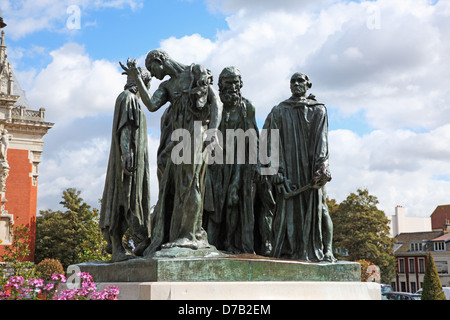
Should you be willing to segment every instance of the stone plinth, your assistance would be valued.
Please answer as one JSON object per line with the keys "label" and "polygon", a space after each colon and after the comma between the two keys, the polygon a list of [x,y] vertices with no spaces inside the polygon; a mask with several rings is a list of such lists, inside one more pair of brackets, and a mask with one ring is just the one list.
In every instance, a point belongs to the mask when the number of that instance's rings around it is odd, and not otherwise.
{"label": "stone plinth", "polygon": [[[138,293],[138,300],[252,300],[381,300],[381,292],[380,285],[376,283],[358,282],[300,281],[261,281],[243,282],[239,281],[237,282],[163,282],[143,283],[139,284],[139,290],[133,290],[134,294]],[[121,299],[127,299],[126,291]]]}
{"label": "stone plinth", "polygon": [[360,264],[355,262],[313,263],[291,260],[269,258],[256,255],[229,255],[216,251],[181,251],[171,249],[158,252],[151,258],[139,258],[113,263],[96,261],[74,265],[81,271],[90,273],[100,288],[109,285],[117,285],[121,293],[119,300],[377,300],[381,299],[380,284],[360,282]]}
{"label": "stone plinth", "polygon": [[[110,285],[118,286],[120,292],[118,299],[123,300],[206,300],[210,301],[215,300],[233,301],[250,300],[352,300],[381,300],[381,290],[379,284],[371,282],[347,282],[309,281],[249,281],[219,282],[213,281],[203,282],[198,281],[194,282],[117,282],[97,283],[98,292]],[[61,290],[67,289],[62,285]]]}
{"label": "stone plinth", "polygon": [[113,263],[101,262],[93,262],[77,264],[81,271],[90,273],[96,282],[161,282],[234,281],[315,281],[346,282],[360,281],[360,264],[355,262],[319,263],[311,263],[299,261],[269,258],[255,255],[228,255],[220,254],[207,257],[172,257],[164,255],[146,259],[142,258],[137,258],[126,261]]}

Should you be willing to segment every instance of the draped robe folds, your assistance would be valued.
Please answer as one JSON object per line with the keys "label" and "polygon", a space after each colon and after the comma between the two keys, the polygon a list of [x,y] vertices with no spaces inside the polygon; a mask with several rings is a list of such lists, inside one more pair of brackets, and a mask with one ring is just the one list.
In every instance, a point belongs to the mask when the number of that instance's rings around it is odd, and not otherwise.
{"label": "draped robe folds", "polygon": [[[122,228],[124,218],[128,226],[132,228],[134,234],[141,242],[150,236],[150,181],[146,118],[139,104],[138,98],[131,91],[125,90],[116,99],[113,121],[111,144],[109,159],[101,207],[99,225],[103,231],[107,230],[110,232],[116,228]],[[125,175],[122,170],[121,151],[121,131],[127,127],[130,129],[129,144],[133,159],[133,165],[136,169],[131,176]]]}
{"label": "draped robe folds", "polygon": [[[205,205],[205,224],[209,242],[221,250],[232,251],[243,253],[254,253],[254,227],[255,223],[254,210],[254,174],[257,164],[249,164],[249,153],[258,154],[257,146],[258,142],[258,130],[255,118],[255,109],[249,100],[243,98],[241,103],[237,108],[237,121],[228,121],[224,111],[219,128],[223,135],[223,164],[212,164],[208,166],[206,192],[204,201]],[[236,140],[233,144],[235,158],[231,164],[226,163],[227,146],[225,142],[227,129],[234,131],[241,128],[245,133],[249,129],[253,129],[255,133],[256,150],[250,150],[251,146],[247,138],[245,144],[245,164],[238,164]],[[233,182],[237,182],[239,186],[239,201],[232,209],[227,205],[230,187]]]}
{"label": "draped robe folds", "polygon": [[[279,129],[279,148],[280,162],[279,172],[292,183],[296,184],[299,188],[310,183],[314,176],[314,172],[324,166],[328,169],[328,122],[326,109],[324,105],[312,99],[301,100],[291,97],[272,109],[265,122],[264,129],[270,130]],[[311,261],[321,261],[324,257],[322,218],[328,211],[325,186],[318,189],[311,188],[298,195],[285,200],[282,193],[276,193],[276,207],[273,222],[273,246],[271,256]]]}
{"label": "draped robe folds", "polygon": [[[158,161],[162,161],[166,157],[166,163],[161,165],[158,201],[153,212],[152,223],[152,237],[151,242],[144,253],[148,257],[161,248],[180,247],[195,249],[209,247],[206,233],[202,227],[203,198],[205,175],[207,165],[202,150],[194,150],[195,147],[203,148],[203,143],[195,144],[195,139],[202,141],[208,126],[210,107],[208,103],[201,109],[196,106],[196,100],[191,94],[200,77],[210,77],[210,72],[200,65],[192,65],[178,77],[191,80],[191,82],[182,81],[178,83],[177,90],[170,89],[166,90],[171,109],[164,116],[165,120],[162,124],[162,135],[166,136],[162,140],[158,153]],[[175,129],[185,129],[190,133],[191,141],[191,163],[185,163],[175,164],[171,158],[171,150],[174,145],[182,142],[169,141],[169,137]],[[202,137],[194,136],[194,121],[200,121],[202,125]],[[160,89],[168,88],[174,85],[174,81],[180,81],[172,78],[160,84]],[[163,156],[162,150],[165,150],[165,156]],[[200,157],[194,161],[195,156]]]}

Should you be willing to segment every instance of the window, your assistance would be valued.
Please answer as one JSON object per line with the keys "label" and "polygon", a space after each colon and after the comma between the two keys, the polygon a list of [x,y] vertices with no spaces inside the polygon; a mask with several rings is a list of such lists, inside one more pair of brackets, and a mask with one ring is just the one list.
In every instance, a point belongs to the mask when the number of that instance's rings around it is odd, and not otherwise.
{"label": "window", "polygon": [[424,258],[420,258],[419,257],[418,262],[419,273],[425,273],[425,260]]}
{"label": "window", "polygon": [[0,219],[0,245],[11,245],[12,243],[11,224],[12,226],[12,215],[5,214],[1,214]]}
{"label": "window", "polygon": [[423,246],[421,242],[417,242],[419,243],[411,243],[410,246],[410,251],[421,251],[423,250]]}
{"label": "window", "polygon": [[448,265],[447,261],[435,261],[435,264],[438,274],[448,274]]}
{"label": "window", "polygon": [[396,288],[396,282],[391,282],[391,286],[393,290],[393,291],[397,291]]}
{"label": "window", "polygon": [[405,273],[405,270],[404,259],[399,259],[398,262],[399,273]]}
{"label": "window", "polygon": [[415,273],[415,263],[414,259],[409,259],[409,273]]}
{"label": "window", "polygon": [[401,292],[406,292],[406,283],[404,282],[400,282]]}
{"label": "window", "polygon": [[411,289],[411,293],[415,293],[417,290],[416,286],[416,282],[411,282],[410,285]]}
{"label": "window", "polygon": [[443,241],[438,241],[434,242],[434,250],[437,251],[443,251],[445,250],[445,246]]}

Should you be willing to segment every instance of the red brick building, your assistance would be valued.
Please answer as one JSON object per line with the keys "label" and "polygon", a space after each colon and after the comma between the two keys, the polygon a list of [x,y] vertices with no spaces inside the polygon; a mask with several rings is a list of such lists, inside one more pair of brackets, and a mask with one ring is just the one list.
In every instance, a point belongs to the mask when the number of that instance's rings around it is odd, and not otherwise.
{"label": "red brick building", "polygon": [[37,111],[28,109],[28,103],[24,93],[17,81],[7,60],[5,40],[5,33],[2,29],[0,43],[0,199],[1,203],[0,214],[0,257],[4,252],[5,246],[10,245],[12,240],[11,233],[11,224],[24,225],[31,229],[31,237],[29,245],[31,252],[28,261],[34,261],[34,241],[37,205],[38,169],[43,149],[43,137],[54,124],[45,121],[45,109],[41,108]]}
{"label": "red brick building", "polygon": [[442,286],[450,286],[450,235],[449,231],[450,205],[440,205],[434,211],[431,216],[431,222],[433,231],[419,232],[401,233],[395,237],[394,253],[396,258],[396,277],[392,281],[391,285],[395,291],[408,292],[413,293],[422,288],[428,254],[432,254]]}
{"label": "red brick building", "polygon": [[438,205],[431,215],[431,219],[432,227],[433,230],[440,230],[444,229],[444,232],[447,231],[450,224],[450,205]]}

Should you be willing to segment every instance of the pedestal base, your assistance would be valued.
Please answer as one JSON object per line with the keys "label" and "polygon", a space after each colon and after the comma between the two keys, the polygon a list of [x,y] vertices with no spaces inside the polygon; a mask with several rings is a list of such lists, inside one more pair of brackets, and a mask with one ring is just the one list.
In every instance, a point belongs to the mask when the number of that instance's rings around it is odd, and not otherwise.
{"label": "pedestal base", "polygon": [[121,300],[374,300],[381,299],[380,284],[360,282],[360,263],[342,261],[334,263],[321,262],[317,263],[269,258],[255,255],[228,255],[217,252],[188,252],[175,249],[160,252],[150,258],[137,258],[117,263],[99,262],[91,262],[74,265],[78,271],[90,272],[100,291],[105,285],[115,285],[119,287]]}
{"label": "pedestal base", "polygon": [[316,263],[270,258],[254,255],[215,255],[207,257],[180,257],[160,256],[146,259],[138,258],[121,262],[110,263],[104,262],[90,262],[75,265],[82,271],[90,273],[96,282],[154,282],[167,281],[171,282],[182,281],[194,282],[199,281],[331,281],[360,281],[360,263],[342,261],[334,263],[321,262]]}
{"label": "pedestal base", "polygon": [[229,301],[240,300],[381,300],[381,290],[379,284],[371,282],[340,282],[284,281],[278,281],[262,282],[258,281],[246,282],[237,281],[239,282],[153,282],[131,283],[100,283],[96,286],[101,290],[107,285],[114,285],[118,286],[120,291],[119,300],[225,300]]}

